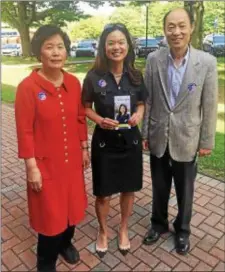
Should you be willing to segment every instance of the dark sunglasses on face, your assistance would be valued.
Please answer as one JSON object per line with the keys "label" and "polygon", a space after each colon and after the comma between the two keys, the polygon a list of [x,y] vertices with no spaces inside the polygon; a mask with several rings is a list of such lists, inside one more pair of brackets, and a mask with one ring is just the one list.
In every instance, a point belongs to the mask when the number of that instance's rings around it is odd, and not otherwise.
{"label": "dark sunglasses on face", "polygon": [[124,24],[118,23],[110,23],[104,26],[104,30],[116,27],[123,29],[125,29],[126,28]]}

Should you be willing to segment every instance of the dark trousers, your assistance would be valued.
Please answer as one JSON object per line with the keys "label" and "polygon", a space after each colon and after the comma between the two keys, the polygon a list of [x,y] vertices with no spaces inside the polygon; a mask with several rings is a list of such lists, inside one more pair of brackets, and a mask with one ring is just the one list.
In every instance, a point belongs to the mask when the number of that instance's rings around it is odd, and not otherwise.
{"label": "dark trousers", "polygon": [[156,231],[163,232],[168,230],[168,203],[171,189],[172,179],[174,180],[178,206],[178,214],[174,222],[174,226],[176,233],[183,233],[189,235],[190,233],[190,224],[192,213],[192,209],[194,189],[194,183],[196,176],[197,172],[197,168],[196,159],[190,162],[178,162],[173,160],[170,156],[168,148],[162,158],[158,158],[154,155],[150,155],[150,162],[152,179],[153,195],[153,200],[152,215],[151,220],[152,226]]}
{"label": "dark trousers", "polygon": [[75,226],[69,226],[65,231],[57,235],[53,236],[46,236],[42,234],[38,234],[37,256],[37,265],[38,271],[48,271],[46,270],[54,271],[54,270],[58,256],[58,255],[63,248],[67,248],[70,244],[74,234],[75,228]]}

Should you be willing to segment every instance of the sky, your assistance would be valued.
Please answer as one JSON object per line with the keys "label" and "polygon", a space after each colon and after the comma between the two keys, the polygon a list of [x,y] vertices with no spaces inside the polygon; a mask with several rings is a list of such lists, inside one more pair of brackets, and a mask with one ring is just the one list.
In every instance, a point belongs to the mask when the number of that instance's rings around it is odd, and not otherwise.
{"label": "sky", "polygon": [[[80,1],[79,6],[82,11],[84,11],[84,13],[94,16],[95,15],[104,15],[108,16],[112,14],[116,7],[112,7],[107,3],[110,1],[105,1],[104,6],[100,7],[97,9],[95,9],[89,6],[89,4],[82,1]],[[169,1],[162,1],[158,2],[161,4],[165,4]]]}
{"label": "sky", "polygon": [[112,14],[112,13],[115,9],[115,7],[113,7],[109,6],[108,2],[106,2],[105,1],[104,6],[100,7],[97,9],[95,9],[89,6],[89,4],[84,2],[80,2],[79,5],[80,8],[83,12],[84,10],[84,13],[92,15],[92,16],[97,15],[104,15],[108,16],[108,15]]}

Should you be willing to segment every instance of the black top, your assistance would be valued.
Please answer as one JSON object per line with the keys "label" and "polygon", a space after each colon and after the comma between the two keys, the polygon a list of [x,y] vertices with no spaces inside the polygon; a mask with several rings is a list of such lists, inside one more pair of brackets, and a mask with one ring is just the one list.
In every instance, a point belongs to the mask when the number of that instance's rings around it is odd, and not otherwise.
{"label": "black top", "polygon": [[124,71],[119,84],[117,84],[116,80],[111,72],[100,73],[91,69],[86,76],[83,83],[82,100],[83,103],[90,102],[90,103],[94,102],[94,105],[96,113],[105,118],[106,117],[113,119],[115,119],[114,96],[125,96],[129,95],[131,103],[131,115],[136,111],[136,107],[138,102],[144,102],[147,97],[147,90],[145,86],[143,78],[141,84],[137,86],[137,85],[132,84],[127,71]]}
{"label": "black top", "polygon": [[119,114],[116,116],[116,120],[121,124],[127,124],[130,117],[130,115],[129,114],[125,114],[121,115]]}

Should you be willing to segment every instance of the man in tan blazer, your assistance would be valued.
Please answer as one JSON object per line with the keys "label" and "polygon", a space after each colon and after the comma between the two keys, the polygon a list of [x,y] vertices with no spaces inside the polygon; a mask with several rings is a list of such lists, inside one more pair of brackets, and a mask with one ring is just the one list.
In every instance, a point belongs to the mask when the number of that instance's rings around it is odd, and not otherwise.
{"label": "man in tan blazer", "polygon": [[193,31],[193,21],[189,12],[181,8],[177,8],[164,15],[164,30],[169,46],[152,53],[148,57],[146,65],[145,81],[149,96],[146,104],[145,115],[142,129],[143,143],[143,148],[150,151],[150,161],[153,191],[153,202],[151,222],[151,226],[144,239],[143,243],[149,245],[155,243],[159,238],[161,234],[168,231],[168,203],[172,180],[174,181],[178,205],[178,214],[173,224],[176,234],[175,244],[176,250],[179,254],[186,254],[191,246],[189,240],[194,188],[194,182],[197,172],[196,157],[210,155],[214,145],[217,114],[217,98],[218,88],[216,58],[202,51],[194,49],[190,44],[191,35]]}

